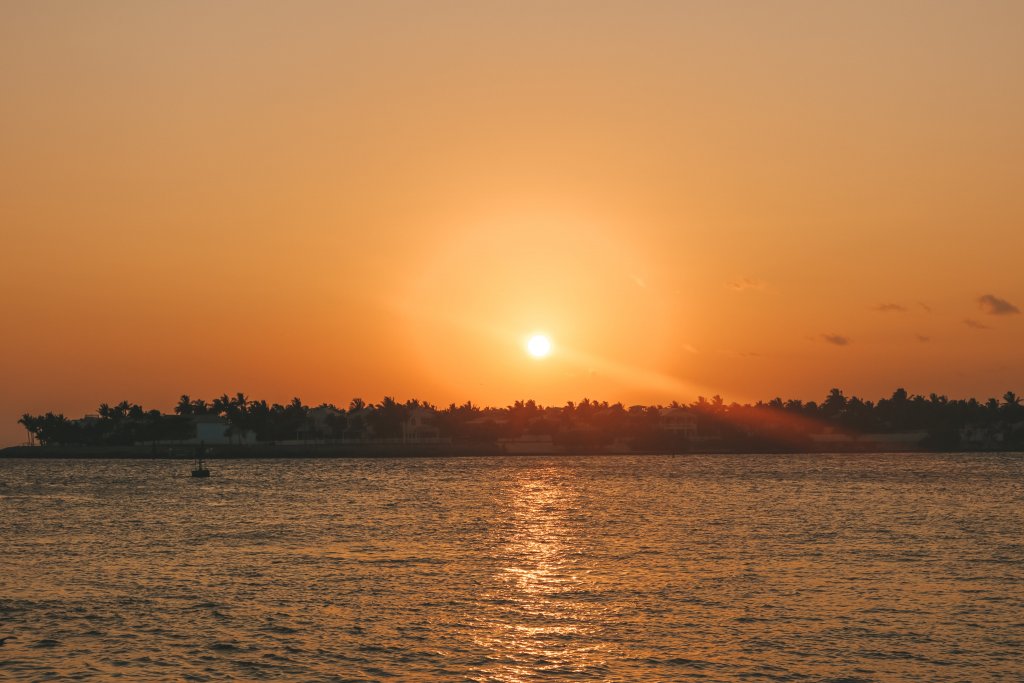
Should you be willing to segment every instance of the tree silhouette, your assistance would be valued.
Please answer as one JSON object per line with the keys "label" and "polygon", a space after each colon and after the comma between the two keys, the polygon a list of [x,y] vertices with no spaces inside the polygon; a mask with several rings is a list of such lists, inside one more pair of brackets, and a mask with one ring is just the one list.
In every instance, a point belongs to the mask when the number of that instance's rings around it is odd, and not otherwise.
{"label": "tree silhouette", "polygon": [[18,423],[23,425],[27,431],[29,444],[33,444],[37,440],[40,423],[40,418],[26,413],[19,418]]}
{"label": "tree silhouette", "polygon": [[[470,401],[441,410],[414,397],[401,402],[391,395],[370,406],[357,397],[349,403],[347,412],[325,403],[313,412],[296,397],[284,405],[251,399],[242,392],[217,396],[209,403],[182,393],[169,416],[127,401],[100,404],[97,415],[71,421],[62,414],[22,415],[18,421],[27,431],[29,442],[47,446],[66,444],[105,445],[155,444],[194,438],[196,417],[213,414],[225,418],[230,440],[241,443],[250,433],[263,443],[289,441],[312,434],[319,438],[395,440],[404,437],[409,416],[414,410],[419,423],[433,424],[442,435],[458,442],[496,445],[499,439],[515,439],[529,435],[546,435],[568,451],[597,452],[612,444],[627,444],[643,451],[680,450],[678,415],[664,415],[661,406],[625,406],[585,397],[578,402],[568,401],[562,406],[544,407],[531,400],[519,400],[502,408],[483,408]],[[893,433],[928,434],[922,445],[935,449],[966,447],[1024,448],[1024,400],[1011,390],[1002,395],[1002,400],[952,399],[938,393],[910,395],[903,387],[875,403],[833,388],[821,403],[778,397],[752,404],[727,403],[717,394],[710,402],[702,396],[688,406],[673,400],[667,410],[693,413],[701,442],[732,450],[805,450],[815,448],[810,435],[827,431],[840,436]]]}
{"label": "tree silhouette", "polygon": [[822,404],[821,409],[825,416],[830,417],[835,417],[844,411],[847,405],[847,400],[842,391],[837,388],[833,388]]}

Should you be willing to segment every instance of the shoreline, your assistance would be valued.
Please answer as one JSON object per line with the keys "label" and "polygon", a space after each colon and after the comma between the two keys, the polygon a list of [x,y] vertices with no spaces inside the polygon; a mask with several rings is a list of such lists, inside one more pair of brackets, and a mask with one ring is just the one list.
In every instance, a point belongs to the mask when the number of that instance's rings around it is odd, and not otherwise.
{"label": "shoreline", "polygon": [[[778,455],[843,454],[854,455],[877,454],[1000,453],[1024,453],[1024,451],[1000,449],[967,449],[945,450],[918,448],[902,450],[871,448],[789,450],[746,448],[719,448],[669,451],[661,450],[642,451],[621,449],[593,451],[578,451],[553,450],[534,452],[509,452],[493,444],[481,443],[461,444],[344,444],[207,446],[203,458],[209,460],[318,459],[401,458],[568,456],[737,455]],[[13,446],[0,449],[0,459],[73,460],[99,459],[188,460],[195,457],[195,447],[139,446],[78,447],[69,446]]]}

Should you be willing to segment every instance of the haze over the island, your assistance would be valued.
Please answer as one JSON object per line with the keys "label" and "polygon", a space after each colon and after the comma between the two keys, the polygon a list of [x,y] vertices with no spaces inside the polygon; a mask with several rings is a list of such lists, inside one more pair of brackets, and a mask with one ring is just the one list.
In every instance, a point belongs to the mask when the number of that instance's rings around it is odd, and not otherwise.
{"label": "haze over the island", "polygon": [[[121,398],[169,411],[181,392],[208,398],[236,390],[267,400],[346,403],[355,396],[503,405],[528,397],[551,405],[585,397],[630,403],[690,402],[702,393],[740,401],[786,397],[820,400],[832,386],[873,400],[896,389],[985,398],[1024,388],[1024,3],[1017,2],[72,2],[30,1],[0,4],[0,315],[0,445],[25,440],[17,417],[52,410],[75,417]],[[554,351],[542,360],[524,352],[533,333],[549,334]]]}

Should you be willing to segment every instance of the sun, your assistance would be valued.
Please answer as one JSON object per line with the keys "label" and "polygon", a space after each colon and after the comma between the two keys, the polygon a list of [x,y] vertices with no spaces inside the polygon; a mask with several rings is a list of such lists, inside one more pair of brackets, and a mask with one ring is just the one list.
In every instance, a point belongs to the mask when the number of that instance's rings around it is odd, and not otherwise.
{"label": "sun", "polygon": [[526,345],[526,349],[529,354],[535,358],[543,358],[547,356],[551,353],[552,347],[551,340],[546,336],[541,334],[537,334],[530,337]]}

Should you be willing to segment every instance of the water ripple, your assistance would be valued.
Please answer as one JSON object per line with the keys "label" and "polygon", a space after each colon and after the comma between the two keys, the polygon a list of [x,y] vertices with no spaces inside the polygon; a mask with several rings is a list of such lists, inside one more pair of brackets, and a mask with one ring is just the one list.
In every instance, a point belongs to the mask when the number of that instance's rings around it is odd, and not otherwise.
{"label": "water ripple", "polygon": [[1019,653],[1024,647],[1024,458],[1006,454],[903,455],[702,456],[214,462],[212,478],[198,483],[187,476],[188,464],[169,461],[0,461],[0,637],[14,635],[0,650],[0,678],[157,681],[272,680],[347,681],[834,681],[1003,681],[1024,679]]}

